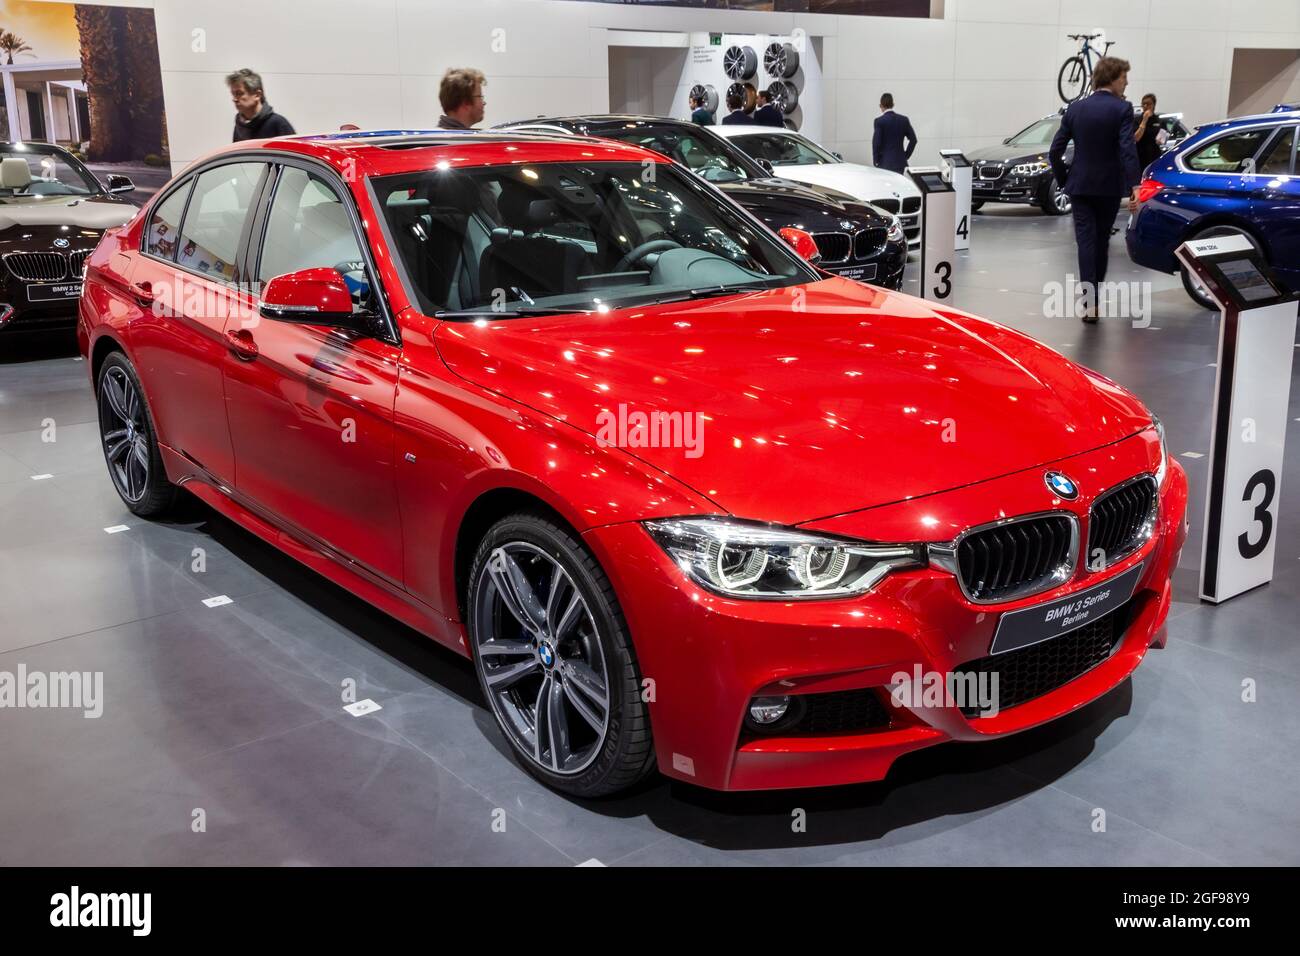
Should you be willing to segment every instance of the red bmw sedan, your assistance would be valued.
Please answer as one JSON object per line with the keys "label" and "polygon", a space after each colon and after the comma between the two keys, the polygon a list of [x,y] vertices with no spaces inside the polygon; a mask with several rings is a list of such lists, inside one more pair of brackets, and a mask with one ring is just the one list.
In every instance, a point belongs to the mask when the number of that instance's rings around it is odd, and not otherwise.
{"label": "red bmw sedan", "polygon": [[190,166],[129,223],[109,232],[88,261],[78,333],[96,394],[108,473],[126,505],[141,517],[163,514],[181,487],[326,577],[472,660],[487,703],[522,765],[552,787],[585,797],[618,792],[653,770],[716,790],[800,787],[881,779],[898,756],[942,741],[995,739],[1064,716],[1119,685],[1163,638],[1173,573],[1185,538],[1186,480],[1144,404],[1116,384],[997,322],[818,272],[805,235],[776,236],[711,186],[657,154],[617,142],[515,133],[351,133],[237,144]]}

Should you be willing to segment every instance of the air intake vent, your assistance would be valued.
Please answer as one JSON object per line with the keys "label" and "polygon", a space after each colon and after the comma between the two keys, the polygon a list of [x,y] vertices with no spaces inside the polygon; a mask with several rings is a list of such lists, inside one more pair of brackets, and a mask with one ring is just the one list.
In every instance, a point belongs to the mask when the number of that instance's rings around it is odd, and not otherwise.
{"label": "air intake vent", "polygon": [[1068,580],[1075,566],[1078,544],[1077,522],[1072,515],[1062,513],[1014,519],[967,533],[958,543],[956,551],[956,569],[964,591],[972,601],[990,603],[1013,600],[1058,586]]}
{"label": "air intake vent", "polygon": [[[1091,506],[1089,518],[1089,537],[1086,561],[1091,570],[1101,570],[1139,549],[1151,537],[1157,505],[1157,490],[1154,476],[1144,475],[1122,484],[1102,494]],[[1098,565],[1099,556],[1103,562]]]}

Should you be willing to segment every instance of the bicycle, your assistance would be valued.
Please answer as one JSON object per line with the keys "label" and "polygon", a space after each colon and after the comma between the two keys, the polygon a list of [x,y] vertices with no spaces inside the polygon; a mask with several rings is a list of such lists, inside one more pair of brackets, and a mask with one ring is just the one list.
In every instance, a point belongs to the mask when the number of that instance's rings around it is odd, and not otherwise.
{"label": "bicycle", "polygon": [[[1082,45],[1079,51],[1062,64],[1058,77],[1058,94],[1067,105],[1083,96],[1089,85],[1093,71],[1093,54],[1098,51],[1089,42],[1100,37],[1102,33],[1068,35],[1070,39],[1082,40]],[[1105,56],[1114,41],[1107,41],[1099,56]]]}

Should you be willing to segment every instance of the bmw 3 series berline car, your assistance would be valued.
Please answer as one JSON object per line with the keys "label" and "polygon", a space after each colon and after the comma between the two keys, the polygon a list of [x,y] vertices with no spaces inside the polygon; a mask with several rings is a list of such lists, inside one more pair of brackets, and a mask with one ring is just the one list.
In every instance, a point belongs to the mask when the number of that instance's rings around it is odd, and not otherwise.
{"label": "bmw 3 series berline car", "polygon": [[[486,704],[523,767],[559,790],[588,797],[620,791],[653,771],[723,791],[880,780],[900,755],[942,742],[997,739],[1066,715],[1119,685],[1163,639],[1173,571],[1185,538],[1186,480],[1148,409],[1120,386],[998,322],[816,271],[794,250],[816,250],[805,232],[778,236],[683,168],[637,146],[581,137],[503,134],[336,134],[236,144],[191,165],[89,258],[78,336],[95,391],[108,474],[126,506],[141,517],[163,514],[183,488],[291,556],[472,661]],[[997,692],[962,694],[970,677]]]}

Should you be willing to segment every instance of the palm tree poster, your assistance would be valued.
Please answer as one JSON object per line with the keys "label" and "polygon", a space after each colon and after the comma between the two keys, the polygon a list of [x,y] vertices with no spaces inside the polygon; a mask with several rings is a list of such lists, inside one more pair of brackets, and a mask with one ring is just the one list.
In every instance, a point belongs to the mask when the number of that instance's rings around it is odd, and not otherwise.
{"label": "palm tree poster", "polygon": [[0,80],[4,84],[0,105],[0,132],[9,142],[48,142],[69,150],[103,178],[112,171],[130,176],[139,188],[131,198],[140,201],[168,179],[170,167],[156,28],[152,9],[23,0],[0,0]]}

